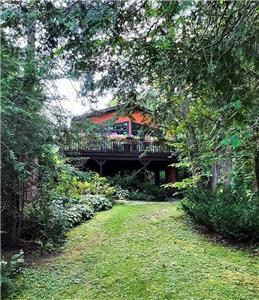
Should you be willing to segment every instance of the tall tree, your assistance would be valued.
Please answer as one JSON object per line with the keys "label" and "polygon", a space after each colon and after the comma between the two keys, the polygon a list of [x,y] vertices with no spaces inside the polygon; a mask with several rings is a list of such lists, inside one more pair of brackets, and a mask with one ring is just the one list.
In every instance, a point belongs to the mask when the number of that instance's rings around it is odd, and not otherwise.
{"label": "tall tree", "polygon": [[[239,2],[227,1],[215,1],[211,2],[195,1],[186,2],[178,1],[136,1],[132,3],[117,3],[116,10],[111,3],[105,1],[99,4],[108,10],[113,19],[105,24],[105,33],[100,31],[94,36],[99,38],[95,51],[83,59],[96,62],[86,68],[80,64],[83,47],[73,47],[69,41],[64,47],[64,54],[68,48],[77,59],[71,60],[71,68],[80,74],[86,71],[102,72],[103,78],[91,87],[102,90],[109,88],[116,90],[117,98],[128,102],[128,106],[145,105],[152,101],[161,124],[169,138],[175,137],[183,160],[204,183],[209,184],[214,188],[221,183],[225,186],[243,184],[253,190],[258,189],[257,161],[258,125],[258,27],[258,3],[254,1]],[[80,42],[83,43],[88,36],[81,31]],[[105,18],[99,13],[99,24],[104,25]],[[150,96],[155,90],[156,98]]]}
{"label": "tall tree", "polygon": [[[153,108],[155,116],[168,138],[179,149],[183,164],[189,166],[194,176],[214,188],[220,183],[237,185],[241,182],[251,189],[258,189],[258,42],[258,3],[254,1],[210,1],[204,5],[204,1],[151,1],[137,0],[133,2],[117,1],[67,1],[63,2],[35,1],[25,6],[15,2],[7,4],[3,14],[4,27],[13,30],[6,31],[9,40],[24,32],[27,16],[36,21],[36,54],[50,58],[55,70],[61,70],[69,76],[85,78],[83,94],[96,89],[101,93],[109,88],[113,89],[119,102],[126,101],[129,109],[147,105]],[[95,80],[95,74],[101,75],[101,80]]]}

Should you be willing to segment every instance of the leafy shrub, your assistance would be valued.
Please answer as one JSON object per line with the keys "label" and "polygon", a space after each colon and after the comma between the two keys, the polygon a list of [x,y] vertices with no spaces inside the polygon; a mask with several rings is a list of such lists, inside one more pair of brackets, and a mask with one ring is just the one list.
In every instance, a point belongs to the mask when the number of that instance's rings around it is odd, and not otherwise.
{"label": "leafy shrub", "polygon": [[98,174],[94,174],[91,178],[88,179],[88,181],[78,183],[78,194],[82,195],[83,194],[92,194],[103,195],[108,198],[112,198],[112,197],[116,192],[116,188],[109,183],[108,179],[104,177],[100,177]]}
{"label": "leafy shrub", "polygon": [[39,254],[43,254],[50,253],[56,250],[58,245],[56,242],[48,240],[38,240],[34,242],[36,243],[34,244],[38,245],[37,252],[39,252]]}
{"label": "leafy shrub", "polygon": [[210,218],[209,214],[209,210],[208,208],[213,201],[215,201],[215,194],[211,193],[209,190],[200,188],[194,188],[191,190],[187,190],[184,192],[185,198],[181,203],[182,207],[186,213],[190,216],[195,223],[206,226],[208,229],[213,230],[213,225]]}
{"label": "leafy shrub", "polygon": [[167,197],[165,189],[158,186],[157,186],[151,182],[144,182],[140,184],[140,190],[149,195],[151,195],[154,199],[155,200],[163,200]]}
{"label": "leafy shrub", "polygon": [[63,206],[60,202],[56,201],[52,201],[52,199],[46,199],[43,195],[33,202],[25,206],[24,213],[26,225],[24,233],[26,239],[37,239],[43,241],[48,241],[55,243],[59,243],[63,241],[65,234],[69,227],[69,222],[65,210]]}
{"label": "leafy shrub", "polygon": [[153,180],[152,176],[152,172],[148,172],[149,181],[143,183],[143,178],[141,178],[141,173],[134,171],[130,173],[129,172],[119,173],[110,179],[110,182],[120,188],[129,191],[128,195],[126,195],[127,199],[134,200],[152,201],[163,200],[167,197],[165,189],[161,187],[156,186],[152,181]]}
{"label": "leafy shrub", "polygon": [[63,170],[60,174],[58,178],[58,183],[55,189],[54,193],[58,196],[69,197],[79,199],[82,194],[101,194],[106,197],[111,198],[116,193],[116,189],[108,182],[107,178],[99,176],[97,173],[91,172],[86,172],[87,175],[84,176],[81,174],[82,172],[75,171],[73,168],[69,170]]}
{"label": "leafy shrub", "polygon": [[113,205],[113,204],[112,200],[107,198],[102,195],[85,195],[80,198],[81,202],[81,203],[85,203],[89,205],[93,208],[94,211],[99,211],[106,210],[110,209]]}
{"label": "leafy shrub", "polygon": [[3,259],[1,261],[1,293],[2,297],[4,297],[8,295],[12,288],[13,284],[13,280],[16,275],[21,272],[22,269],[24,265],[24,254],[22,250],[21,249],[20,253],[14,255],[9,262]]}
{"label": "leafy shrub", "polygon": [[27,224],[25,234],[25,236],[31,238],[39,240],[39,244],[42,249],[49,251],[54,250],[55,246],[63,241],[67,230],[93,217],[94,212],[91,206],[79,202],[79,200],[71,198],[61,198],[52,200],[41,197],[40,198],[26,206],[24,210],[25,219]]}
{"label": "leafy shrub", "polygon": [[58,182],[53,192],[54,192],[54,195],[59,196],[66,196],[79,199],[78,198],[80,197],[80,194],[78,190],[78,185],[80,181],[79,181],[77,177],[73,175],[74,174],[66,170],[63,170],[59,175],[57,179]]}
{"label": "leafy shrub", "polygon": [[127,190],[123,189],[119,186],[116,186],[116,192],[114,196],[113,197],[114,199],[123,200],[129,199],[130,192]]}
{"label": "leafy shrub", "polygon": [[[97,174],[93,172],[86,172],[85,174],[70,167],[63,167],[57,173],[57,184],[50,180],[42,184],[37,197],[34,201],[26,205],[24,210],[25,224],[24,232],[22,237],[25,239],[36,240],[43,251],[52,251],[64,240],[66,231],[75,226],[93,217],[95,211],[105,210],[112,207],[112,200],[117,190],[112,186],[106,178],[101,177]],[[85,195],[86,199],[84,201],[80,200],[81,195]]]}
{"label": "leafy shrub", "polygon": [[185,193],[185,198],[182,202],[182,207],[195,223],[204,225],[210,230],[218,233],[226,238],[240,241],[257,240],[259,239],[259,202],[257,197],[255,196],[248,195],[244,189],[240,188],[237,190],[233,190],[233,188],[225,189],[226,190],[218,189],[215,193],[201,188],[196,188]]}
{"label": "leafy shrub", "polygon": [[135,171],[131,172],[123,172],[125,173],[120,172],[114,176],[110,178],[110,182],[114,185],[116,186],[120,186],[123,189],[131,191],[134,190],[138,190],[139,188],[139,183],[141,182],[140,173]]}
{"label": "leafy shrub", "polygon": [[156,197],[150,194],[140,191],[136,190],[138,191],[132,191],[129,195],[128,199],[131,200],[150,201],[155,201],[157,200]]}
{"label": "leafy shrub", "polygon": [[116,193],[116,189],[109,182],[107,178],[99,176],[96,172],[82,172],[78,171],[71,167],[65,167],[59,172],[57,180],[57,184],[53,192],[56,196],[69,197],[79,199],[82,194],[101,194],[106,197],[111,198]]}
{"label": "leafy shrub", "polygon": [[85,221],[91,219],[94,215],[94,211],[91,206],[85,205],[77,205],[72,207],[67,210],[67,217],[71,228],[72,227],[73,227],[80,224]]}
{"label": "leafy shrub", "polygon": [[94,211],[90,205],[80,203],[80,201],[76,199],[65,197],[67,198],[62,198],[58,199],[53,202],[56,205],[60,206],[63,210],[63,215],[67,220],[69,228],[71,228],[82,223],[83,222],[90,219],[94,216]]}

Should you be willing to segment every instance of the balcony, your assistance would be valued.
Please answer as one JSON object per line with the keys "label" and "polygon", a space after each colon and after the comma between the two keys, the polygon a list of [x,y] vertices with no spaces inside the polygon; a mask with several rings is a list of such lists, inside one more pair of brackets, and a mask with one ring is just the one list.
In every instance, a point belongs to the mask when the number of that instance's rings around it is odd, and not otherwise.
{"label": "balcony", "polygon": [[65,149],[65,154],[68,156],[87,156],[90,158],[101,158],[103,157],[112,159],[116,159],[143,158],[151,158],[165,160],[170,160],[169,157],[172,152],[171,148],[163,144],[155,142],[149,142],[141,140],[130,139],[126,139],[122,141],[103,139],[97,141],[83,139],[79,141],[74,141],[69,144]]}

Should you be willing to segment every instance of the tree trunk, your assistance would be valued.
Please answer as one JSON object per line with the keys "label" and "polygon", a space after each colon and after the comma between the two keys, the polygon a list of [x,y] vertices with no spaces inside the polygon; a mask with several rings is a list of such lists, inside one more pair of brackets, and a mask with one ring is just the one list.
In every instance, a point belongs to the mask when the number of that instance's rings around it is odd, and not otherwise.
{"label": "tree trunk", "polygon": [[[193,176],[196,174],[198,167],[196,164],[196,160],[197,154],[199,150],[198,143],[196,136],[194,127],[193,126],[189,124],[187,127],[187,143],[189,150],[189,155],[190,159],[192,162],[192,174]],[[181,108],[182,112],[183,120],[186,121],[188,117],[189,111],[189,105],[191,100],[188,97],[182,104]]]}
{"label": "tree trunk", "polygon": [[[231,185],[232,169],[232,157],[233,151],[230,145],[227,145],[225,150],[224,152],[224,148],[220,148],[223,150],[221,150],[224,158],[223,172],[223,183],[225,188],[227,188]],[[222,117],[221,121],[223,128],[227,129],[229,126],[227,118],[223,117]]]}
{"label": "tree trunk", "polygon": [[212,191],[215,191],[216,190],[219,179],[219,167],[217,162],[213,165],[212,172],[211,187]]}
{"label": "tree trunk", "polygon": [[231,184],[232,162],[232,150],[229,145],[226,151],[226,155],[224,163],[224,185],[226,188],[230,186]]}
{"label": "tree trunk", "polygon": [[[255,155],[255,188],[256,192],[259,192],[259,149],[257,149]],[[258,148],[259,148],[258,144],[257,147]]]}
{"label": "tree trunk", "polygon": [[[33,95],[35,83],[36,76],[35,55],[35,22],[28,19],[27,22],[27,39],[26,60],[26,64],[24,76],[26,80],[25,79],[25,84],[24,89],[26,89],[29,94]],[[24,197],[24,192],[25,186],[23,182],[18,178],[18,195],[19,193],[18,201],[17,210],[14,217],[15,218],[13,236],[13,243],[17,242],[20,237],[21,233],[23,229],[23,219]],[[24,155],[21,156],[20,161],[24,161],[29,160],[25,152]]]}

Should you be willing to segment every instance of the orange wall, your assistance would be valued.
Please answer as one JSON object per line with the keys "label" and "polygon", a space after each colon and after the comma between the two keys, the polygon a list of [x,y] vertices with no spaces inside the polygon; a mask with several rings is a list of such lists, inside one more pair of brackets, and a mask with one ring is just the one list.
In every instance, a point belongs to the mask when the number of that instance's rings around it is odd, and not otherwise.
{"label": "orange wall", "polygon": [[154,124],[151,125],[150,122],[150,118],[142,112],[134,112],[131,117],[126,116],[122,116],[116,117],[116,112],[108,112],[99,116],[90,118],[90,121],[95,124],[100,124],[106,121],[111,120],[115,117],[116,119],[114,123],[129,122],[129,134],[132,134],[132,121],[133,121],[140,124],[149,124],[152,126],[154,126]]}
{"label": "orange wall", "polygon": [[[134,121],[141,124],[148,124],[150,119],[141,112],[135,112],[132,114],[132,118],[124,116],[117,117],[116,121],[114,122],[117,123],[124,122],[133,120]],[[94,117],[90,118],[91,122],[95,124],[99,124],[104,122],[110,120],[115,117],[116,113],[114,112],[109,112],[96,117]]]}
{"label": "orange wall", "polygon": [[92,123],[97,124],[102,123],[111,119],[114,117],[114,112],[110,112],[105,114],[104,114],[97,117],[91,117],[90,120]]}

